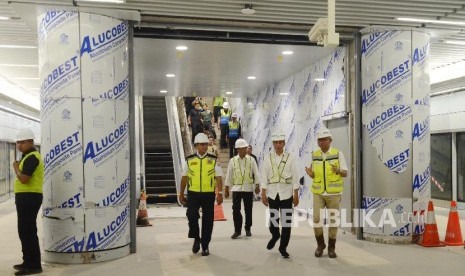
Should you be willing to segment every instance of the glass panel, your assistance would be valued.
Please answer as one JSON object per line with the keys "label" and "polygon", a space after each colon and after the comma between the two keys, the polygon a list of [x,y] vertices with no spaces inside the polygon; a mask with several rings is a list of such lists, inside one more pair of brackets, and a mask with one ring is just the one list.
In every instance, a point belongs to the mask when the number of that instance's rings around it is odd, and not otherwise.
{"label": "glass panel", "polygon": [[457,153],[457,200],[463,202],[465,202],[465,133],[461,132],[463,133],[457,133],[456,141]]}
{"label": "glass panel", "polygon": [[432,134],[431,137],[431,194],[432,198],[446,200],[452,200],[452,137],[451,133],[446,133],[444,134]]}
{"label": "glass panel", "polygon": [[[15,178],[16,176],[13,168],[12,165],[10,165],[10,170],[9,187],[9,191],[13,196],[14,190],[14,184]],[[14,163],[13,162],[16,158],[16,145],[14,144],[9,144],[9,164],[10,164]]]}
{"label": "glass panel", "polygon": [[8,152],[7,148],[8,144],[5,142],[0,142],[0,197],[2,197],[6,195],[8,190],[9,167],[8,160]]}

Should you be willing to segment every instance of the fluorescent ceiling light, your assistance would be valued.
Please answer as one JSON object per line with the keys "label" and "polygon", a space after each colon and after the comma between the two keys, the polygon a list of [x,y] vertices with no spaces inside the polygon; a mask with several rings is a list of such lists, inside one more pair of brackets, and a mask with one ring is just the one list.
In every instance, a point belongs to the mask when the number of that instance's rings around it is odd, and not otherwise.
{"label": "fluorescent ceiling light", "polygon": [[160,90],[160,93],[167,93],[169,91],[165,90]]}
{"label": "fluorescent ceiling light", "polygon": [[457,40],[444,40],[444,43],[448,44],[461,45],[465,45],[465,41]]}
{"label": "fluorescent ceiling light", "polygon": [[230,91],[224,93],[230,95],[234,93]]}
{"label": "fluorescent ceiling light", "polygon": [[318,82],[324,81],[327,79],[323,78],[315,78],[314,80]]}
{"label": "fluorescent ceiling light", "polygon": [[20,80],[38,80],[41,78],[35,77],[16,77],[13,79]]}
{"label": "fluorescent ceiling light", "polygon": [[415,18],[396,18],[396,20],[401,21],[411,22],[426,23],[440,24],[447,25],[454,25],[465,26],[465,22],[461,21],[440,20],[427,19]]}
{"label": "fluorescent ceiling light", "polygon": [[251,80],[255,80],[257,78],[254,76],[248,76],[247,79]]}
{"label": "fluorescent ceiling light", "polygon": [[4,48],[21,49],[36,49],[37,47],[38,46],[24,45],[14,45],[0,44],[0,48]]}
{"label": "fluorescent ceiling light", "polygon": [[170,74],[166,74],[166,77],[173,78],[171,77],[175,77],[175,74],[169,73]]}
{"label": "fluorescent ceiling light", "polygon": [[120,4],[125,3],[125,0],[78,0],[81,2],[92,2],[109,3],[116,3]]}
{"label": "fluorescent ceiling light", "polygon": [[285,51],[283,51],[282,54],[285,55],[292,55],[293,53],[293,51],[287,50]]}
{"label": "fluorescent ceiling light", "polygon": [[176,50],[183,51],[187,50],[188,48],[189,47],[185,46],[180,45],[182,46],[178,46],[177,45]]}
{"label": "fluorescent ceiling light", "polygon": [[28,64],[0,64],[0,66],[9,67],[38,67],[38,65]]}
{"label": "fluorescent ceiling light", "polygon": [[281,95],[286,96],[284,95],[289,95],[289,93],[287,92],[283,92],[279,93]]}
{"label": "fluorescent ceiling light", "polygon": [[10,18],[9,17],[1,16],[0,15],[0,20],[9,20]]}

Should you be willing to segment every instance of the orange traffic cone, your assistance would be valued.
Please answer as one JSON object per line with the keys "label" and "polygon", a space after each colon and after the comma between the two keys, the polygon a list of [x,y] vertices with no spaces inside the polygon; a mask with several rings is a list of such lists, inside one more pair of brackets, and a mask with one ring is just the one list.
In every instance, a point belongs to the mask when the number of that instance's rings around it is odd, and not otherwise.
{"label": "orange traffic cone", "polygon": [[461,229],[459,219],[459,215],[457,211],[457,206],[455,201],[451,201],[451,205],[449,215],[447,229],[444,243],[447,245],[452,246],[458,246],[463,245],[465,244],[462,238]]}
{"label": "orange traffic cone", "polygon": [[224,214],[222,205],[219,205],[215,203],[214,208],[214,221],[225,221],[228,219],[226,219]]}
{"label": "orange traffic cone", "polygon": [[440,243],[435,216],[434,209],[432,201],[429,201],[428,207],[427,218],[427,219],[424,232],[421,237],[418,244],[425,247],[436,247],[445,246],[445,244],[441,242]]}
{"label": "orange traffic cone", "polygon": [[148,219],[147,203],[146,202],[147,197],[145,191],[142,190],[141,193],[140,202],[138,210],[137,218],[136,223],[137,226],[141,226],[143,227],[148,226],[152,226]]}

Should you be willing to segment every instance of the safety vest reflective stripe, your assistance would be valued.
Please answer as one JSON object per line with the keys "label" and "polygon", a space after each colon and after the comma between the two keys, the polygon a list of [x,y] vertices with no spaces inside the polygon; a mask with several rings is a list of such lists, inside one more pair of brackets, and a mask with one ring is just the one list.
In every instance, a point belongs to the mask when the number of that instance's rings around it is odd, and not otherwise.
{"label": "safety vest reflective stripe", "polygon": [[233,185],[242,185],[245,183],[249,184],[253,184],[254,178],[253,179],[252,166],[251,157],[247,155],[244,158],[244,172],[243,172],[239,162],[240,157],[238,155],[234,157],[233,158],[233,162],[234,166],[233,171]]}
{"label": "safety vest reflective stripe", "polygon": [[215,172],[216,160],[212,155],[208,155],[203,158],[199,158],[196,154],[195,156],[191,156],[186,159],[188,164],[188,175],[189,183],[188,190],[195,192],[214,192],[216,184],[215,177],[216,176]]}
{"label": "safety vest reflective stripe", "polygon": [[221,109],[220,123],[221,125],[228,124],[228,123],[230,120],[231,115],[232,113],[230,109],[228,109],[228,112],[224,112],[224,109]]}
{"label": "safety vest reflective stripe", "polygon": [[275,184],[279,183],[286,184],[291,184],[292,182],[292,177],[286,178],[282,177],[282,174],[286,166],[287,162],[289,158],[289,153],[284,153],[282,158],[279,164],[276,167],[276,164],[273,164],[272,159],[272,153],[270,153],[270,160],[272,171],[272,177],[268,179],[268,183],[271,184]]}
{"label": "safety vest reflective stripe", "polygon": [[319,149],[312,154],[312,168],[315,175],[313,181],[311,189],[314,194],[321,194],[325,192],[330,193],[341,193],[343,190],[343,180],[340,174],[333,172],[332,167],[340,168],[339,155],[339,150],[335,148],[331,148],[327,154],[325,159],[323,159],[321,149]]}
{"label": "safety vest reflective stripe", "polygon": [[39,164],[26,184],[21,183],[17,177],[16,178],[14,184],[14,193],[21,193],[25,192],[38,193],[42,193],[42,189],[44,180],[44,165],[43,161],[39,152],[35,151],[27,154],[20,162],[19,167],[21,172],[24,166],[24,162],[29,156],[33,155],[39,160]]}

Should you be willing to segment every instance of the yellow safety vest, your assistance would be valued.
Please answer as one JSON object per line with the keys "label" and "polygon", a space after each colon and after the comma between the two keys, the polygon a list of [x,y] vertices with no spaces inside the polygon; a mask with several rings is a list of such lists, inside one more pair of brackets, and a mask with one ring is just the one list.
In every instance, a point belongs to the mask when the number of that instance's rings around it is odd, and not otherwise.
{"label": "yellow safety vest", "polygon": [[20,180],[16,177],[14,184],[14,193],[42,193],[42,189],[44,180],[44,164],[40,154],[37,150],[29,153],[20,160],[19,167],[20,171],[22,171],[24,166],[24,162],[29,156],[33,155],[39,160],[39,164],[33,173],[31,177],[28,182],[24,184],[20,182]]}
{"label": "yellow safety vest", "polygon": [[339,154],[339,150],[335,148],[331,148],[326,154],[326,158],[323,160],[321,148],[312,153],[312,167],[314,174],[313,182],[311,190],[314,194],[321,194],[325,192],[330,193],[341,193],[343,190],[343,179],[340,175],[332,171],[331,167],[334,166],[340,169]]}
{"label": "yellow safety vest", "polygon": [[268,179],[268,183],[271,184],[283,183],[284,184],[291,184],[292,182],[292,176],[287,178],[283,177],[282,174],[285,168],[287,161],[289,158],[289,153],[283,153],[283,156],[280,163],[277,165],[272,163],[272,153],[270,153],[270,160],[272,171],[272,177]]}
{"label": "yellow safety vest", "polygon": [[243,173],[239,161],[240,157],[241,156],[237,155],[233,158],[234,169],[233,167],[233,185],[243,185],[244,183],[245,182],[249,184],[253,184],[254,180],[254,176],[252,170],[252,161],[250,156],[246,155],[244,158],[244,163],[245,169]]}
{"label": "yellow safety vest", "polygon": [[231,115],[232,115],[232,113],[231,109],[228,109],[227,113],[226,111],[225,113],[224,109],[221,109],[220,114],[220,125],[224,125],[229,123]]}
{"label": "yellow safety vest", "polygon": [[189,183],[188,190],[194,192],[214,192],[216,184],[215,177],[216,175],[215,170],[216,162],[216,158],[214,155],[208,154],[204,157],[200,158],[195,154],[187,157],[186,159],[188,166],[188,175]]}

